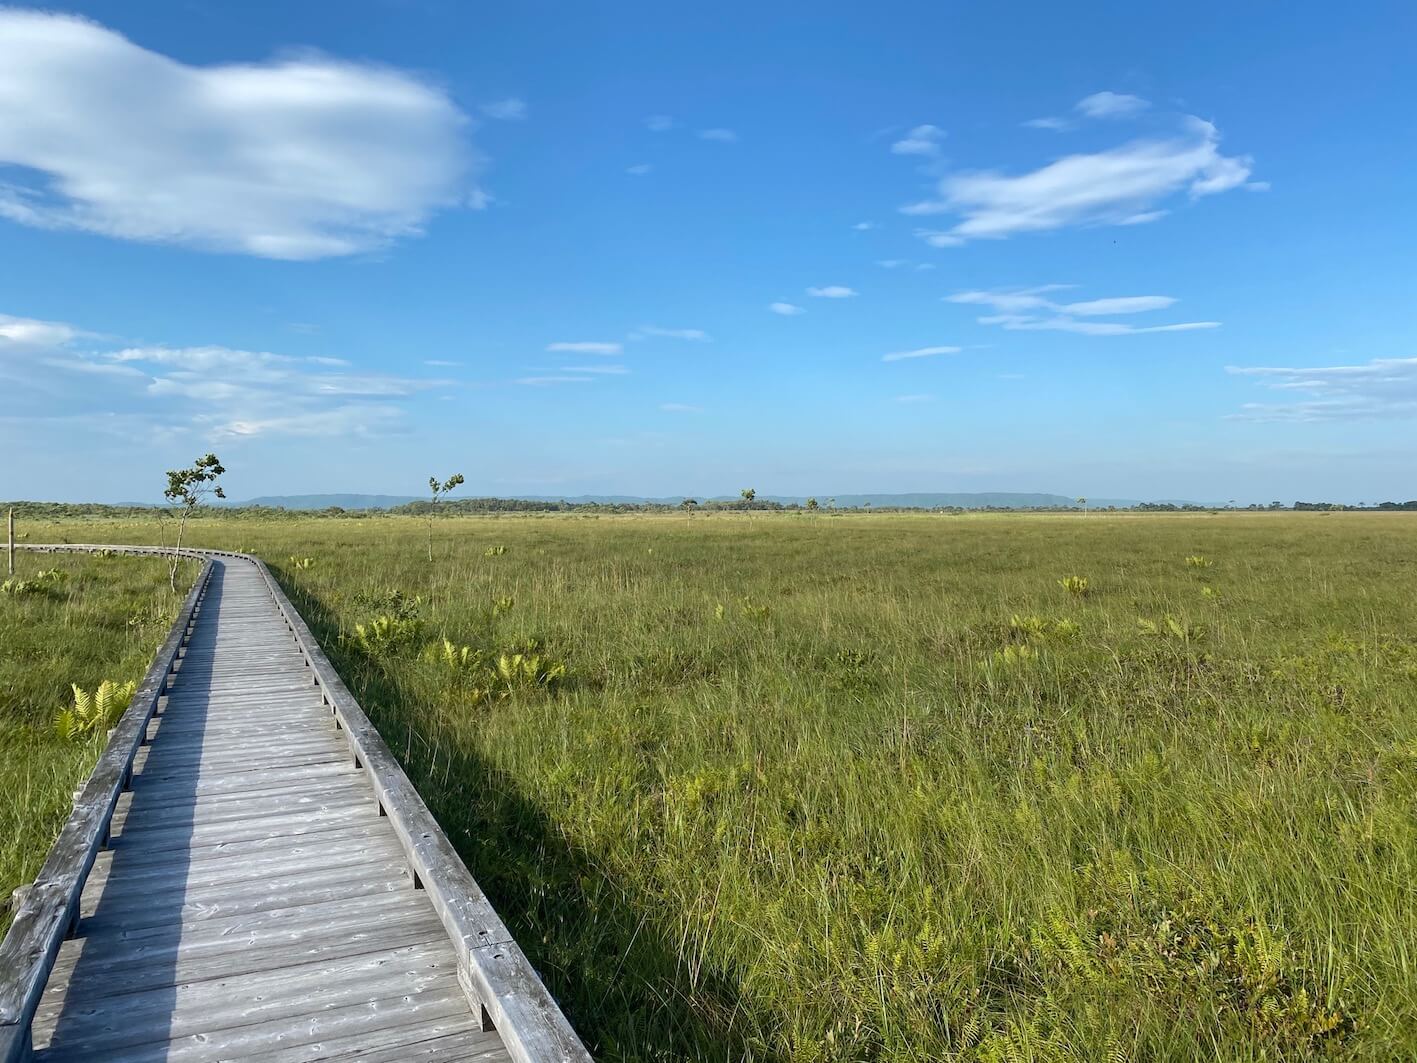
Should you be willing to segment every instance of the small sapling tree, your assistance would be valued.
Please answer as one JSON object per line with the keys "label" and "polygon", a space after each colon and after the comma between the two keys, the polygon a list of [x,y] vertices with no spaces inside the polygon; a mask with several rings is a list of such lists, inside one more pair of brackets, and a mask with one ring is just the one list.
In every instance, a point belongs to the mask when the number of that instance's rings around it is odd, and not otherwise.
{"label": "small sapling tree", "polygon": [[806,504],[806,508],[809,512],[814,514],[818,511],[819,505],[817,499],[814,497],[808,497]]}
{"label": "small sapling tree", "polygon": [[176,577],[180,561],[180,552],[186,524],[209,495],[224,499],[225,495],[218,478],[226,471],[215,454],[209,453],[197,459],[189,468],[167,471],[168,485],[164,492],[178,522],[173,552],[170,563],[170,583],[172,591],[176,592]]}
{"label": "small sapling tree", "polygon": [[697,500],[692,498],[685,498],[680,504],[681,509],[685,510],[686,518],[691,520],[693,511],[698,504]]}
{"label": "small sapling tree", "polygon": [[432,504],[428,516],[428,559],[431,564],[433,560],[433,534],[434,520],[439,504],[444,496],[465,482],[463,474],[458,473],[441,482],[435,477],[430,477],[429,482]]}
{"label": "small sapling tree", "polygon": [[1087,498],[1080,496],[1076,499],[1076,503],[1082,507],[1086,515],[1087,512]]}
{"label": "small sapling tree", "polygon": [[740,492],[743,508],[750,508],[756,497],[756,493],[755,489],[750,487],[744,489]]}

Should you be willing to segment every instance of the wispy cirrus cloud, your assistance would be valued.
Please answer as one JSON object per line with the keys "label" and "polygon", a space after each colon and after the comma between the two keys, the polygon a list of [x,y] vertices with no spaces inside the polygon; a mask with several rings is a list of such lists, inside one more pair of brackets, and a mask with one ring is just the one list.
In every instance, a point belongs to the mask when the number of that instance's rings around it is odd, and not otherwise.
{"label": "wispy cirrus cloud", "polygon": [[672,413],[697,413],[702,412],[702,407],[695,405],[677,402],[660,403],[659,410]]}
{"label": "wispy cirrus cloud", "polygon": [[651,325],[642,325],[629,335],[632,340],[640,340],[646,338],[663,338],[699,342],[706,342],[711,339],[710,335],[702,329],[690,328],[667,328]]}
{"label": "wispy cirrus cloud", "polygon": [[[1083,98],[1074,105],[1073,112],[1085,119],[1123,119],[1137,116],[1150,107],[1150,102],[1138,96],[1107,91],[1102,91]],[[1068,131],[1076,126],[1077,118],[1045,117],[1030,120],[1024,123],[1028,127],[1060,131]]]}
{"label": "wispy cirrus cloud", "polygon": [[805,309],[794,304],[783,301],[778,301],[769,304],[768,309],[774,313],[783,316],[796,316],[806,313]]}
{"label": "wispy cirrus cloud", "polygon": [[506,121],[518,121],[526,119],[528,115],[528,107],[523,99],[512,97],[480,105],[479,110],[481,114],[493,120]]}
{"label": "wispy cirrus cloud", "polygon": [[122,239],[281,259],[314,259],[365,252],[418,233],[437,210],[486,202],[468,179],[475,158],[465,138],[467,118],[443,91],[393,68],[343,61],[309,53],[259,63],[193,66],[148,50],[97,23],[68,15],[0,8],[0,165],[16,166],[0,184],[0,218],[39,228],[79,230]]}
{"label": "wispy cirrus cloud", "polygon": [[1372,359],[1365,364],[1312,367],[1227,367],[1227,373],[1250,378],[1263,387],[1292,397],[1290,401],[1267,403],[1258,402],[1246,403],[1232,418],[1245,420],[1303,422],[1377,420],[1417,416],[1417,358]]}
{"label": "wispy cirrus cloud", "polygon": [[962,348],[955,346],[932,346],[909,350],[889,353],[881,357],[883,362],[894,362],[960,353]]}
{"label": "wispy cirrus cloud", "polygon": [[610,356],[623,354],[623,344],[618,342],[584,341],[560,341],[547,344],[545,349],[549,352],[558,353],[574,353]]}
{"label": "wispy cirrus cloud", "polygon": [[935,125],[923,124],[913,128],[902,138],[892,143],[890,151],[895,154],[934,157],[939,155],[942,141],[945,137],[945,131]]}
{"label": "wispy cirrus cloud", "polygon": [[954,215],[959,219],[949,228],[922,228],[915,234],[933,246],[948,247],[979,239],[1003,239],[1020,234],[1083,226],[1141,224],[1162,218],[1178,195],[1194,200],[1244,186],[1265,187],[1249,180],[1254,162],[1247,156],[1225,156],[1219,151],[1219,131],[1211,123],[1192,117],[1184,119],[1180,131],[1172,137],[1137,139],[1105,151],[1067,156],[1015,177],[994,170],[946,175],[939,183],[935,198],[904,205],[900,212],[913,216]]}
{"label": "wispy cirrus cloud", "polygon": [[1118,119],[1136,116],[1150,107],[1149,101],[1135,95],[1117,93],[1110,91],[1101,91],[1082,98],[1075,106],[1075,110],[1087,118],[1100,119]]}
{"label": "wispy cirrus cloud", "polygon": [[27,395],[25,416],[44,419],[47,403],[56,402],[65,408],[165,425],[167,432],[192,431],[210,440],[264,436],[372,435],[397,429],[405,421],[406,401],[423,392],[447,388],[451,382],[361,370],[345,359],[328,356],[300,357],[214,345],[179,347],[161,345],[121,346],[73,325],[0,315],[0,378],[8,378],[16,394]]}
{"label": "wispy cirrus cloud", "polygon": [[582,375],[586,374],[601,375],[625,375],[629,373],[628,367],[621,364],[605,364],[607,365],[575,366],[561,367],[560,372],[565,374]]}
{"label": "wispy cirrus cloud", "polygon": [[1045,285],[1027,289],[962,291],[946,297],[946,301],[957,304],[986,306],[996,312],[976,319],[981,324],[999,326],[1009,330],[1070,332],[1087,335],[1124,335],[1201,330],[1219,327],[1219,321],[1198,321],[1138,326],[1127,323],[1095,320],[1100,317],[1116,317],[1167,309],[1178,301],[1173,297],[1156,295],[1117,297],[1067,302],[1061,302],[1048,295],[1071,288],[1067,285]]}
{"label": "wispy cirrus cloud", "polygon": [[815,298],[834,299],[844,299],[857,297],[859,293],[850,287],[839,285],[830,285],[821,287],[810,287],[806,288],[806,294]]}

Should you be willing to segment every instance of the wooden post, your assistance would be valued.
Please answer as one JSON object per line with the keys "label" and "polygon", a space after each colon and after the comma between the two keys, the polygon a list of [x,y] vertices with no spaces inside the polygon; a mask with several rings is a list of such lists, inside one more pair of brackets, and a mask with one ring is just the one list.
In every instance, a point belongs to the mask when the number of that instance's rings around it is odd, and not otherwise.
{"label": "wooden post", "polygon": [[8,532],[8,572],[9,576],[13,577],[15,573],[15,552],[14,529],[14,515],[13,506],[8,509],[8,518],[7,522]]}

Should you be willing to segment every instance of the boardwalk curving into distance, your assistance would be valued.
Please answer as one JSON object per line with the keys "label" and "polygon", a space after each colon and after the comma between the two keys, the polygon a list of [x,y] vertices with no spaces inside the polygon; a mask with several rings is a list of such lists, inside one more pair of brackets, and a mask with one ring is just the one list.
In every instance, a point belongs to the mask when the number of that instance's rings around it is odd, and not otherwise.
{"label": "boardwalk curving into distance", "polygon": [[263,565],[243,555],[205,555],[206,563],[171,637],[118,728],[35,885],[22,892],[11,932],[0,947],[0,1059],[154,1061],[355,1059],[367,1061],[586,1061],[590,1058],[391,756]]}

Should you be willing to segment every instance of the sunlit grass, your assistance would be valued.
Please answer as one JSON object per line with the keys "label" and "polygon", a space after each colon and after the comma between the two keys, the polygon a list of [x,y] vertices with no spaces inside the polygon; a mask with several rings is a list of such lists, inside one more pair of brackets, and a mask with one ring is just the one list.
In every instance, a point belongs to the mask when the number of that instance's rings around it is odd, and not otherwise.
{"label": "sunlit grass", "polygon": [[[1417,522],[1398,515],[1059,517],[823,516],[440,518],[427,562],[427,526],[412,519],[197,521],[191,542],[255,550],[270,561],[598,1058],[811,1061],[1404,1058],[1417,1055],[1417,876]],[[491,690],[458,662],[524,651],[567,665],[564,679]],[[33,538],[152,540],[153,525],[80,522],[30,530]],[[357,634],[383,616],[418,620],[415,637],[372,650]]]}

